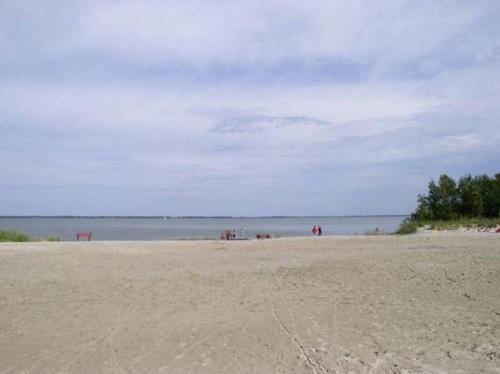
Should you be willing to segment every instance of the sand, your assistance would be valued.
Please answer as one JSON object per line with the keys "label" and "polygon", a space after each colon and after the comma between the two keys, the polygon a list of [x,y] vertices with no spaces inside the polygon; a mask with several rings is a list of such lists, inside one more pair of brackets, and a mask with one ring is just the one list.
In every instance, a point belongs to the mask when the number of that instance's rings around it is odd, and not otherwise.
{"label": "sand", "polygon": [[292,238],[242,242],[203,241],[52,243],[0,244],[0,373],[143,373],[147,372],[252,373],[500,373],[500,234],[425,233],[411,236]]}

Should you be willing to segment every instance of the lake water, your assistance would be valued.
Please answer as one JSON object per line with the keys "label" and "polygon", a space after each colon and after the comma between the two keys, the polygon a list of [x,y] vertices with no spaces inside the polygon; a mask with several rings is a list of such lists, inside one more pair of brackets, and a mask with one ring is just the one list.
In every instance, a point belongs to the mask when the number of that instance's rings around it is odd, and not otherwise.
{"label": "lake water", "polygon": [[39,237],[51,235],[59,236],[62,240],[75,240],[76,233],[80,231],[92,231],[94,240],[151,240],[174,239],[215,239],[219,237],[221,231],[228,229],[235,229],[239,237],[240,228],[244,228],[244,237],[255,238],[256,233],[265,232],[275,236],[310,236],[312,225],[321,225],[324,235],[340,235],[363,234],[377,227],[387,234],[395,231],[405,216],[367,216],[365,217],[301,217],[267,218],[52,218],[42,217],[22,218],[0,217],[0,229],[10,229],[23,231],[32,236]]}

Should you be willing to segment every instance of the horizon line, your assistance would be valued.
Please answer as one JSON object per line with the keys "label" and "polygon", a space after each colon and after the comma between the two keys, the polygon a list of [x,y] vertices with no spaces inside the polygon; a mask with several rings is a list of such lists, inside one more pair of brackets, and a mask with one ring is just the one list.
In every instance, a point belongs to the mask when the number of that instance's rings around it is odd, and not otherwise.
{"label": "horizon line", "polygon": [[215,215],[206,215],[208,216],[200,215],[201,216],[193,215],[174,216],[166,215],[0,215],[0,218],[129,218],[152,219],[150,218],[159,219],[179,219],[177,218],[185,219],[200,218],[204,219],[209,218],[337,218],[360,217],[398,217],[409,216],[412,214],[355,214],[353,215],[280,215],[258,216],[237,216]]}

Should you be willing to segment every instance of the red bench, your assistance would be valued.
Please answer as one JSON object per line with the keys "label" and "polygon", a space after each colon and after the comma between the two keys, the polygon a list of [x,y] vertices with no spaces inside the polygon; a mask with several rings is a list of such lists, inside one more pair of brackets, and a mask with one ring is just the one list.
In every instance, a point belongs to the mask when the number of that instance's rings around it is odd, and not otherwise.
{"label": "red bench", "polygon": [[90,241],[92,236],[92,232],[78,232],[76,235],[76,240],[79,241],[80,241],[81,238],[86,238],[88,242],[89,241]]}

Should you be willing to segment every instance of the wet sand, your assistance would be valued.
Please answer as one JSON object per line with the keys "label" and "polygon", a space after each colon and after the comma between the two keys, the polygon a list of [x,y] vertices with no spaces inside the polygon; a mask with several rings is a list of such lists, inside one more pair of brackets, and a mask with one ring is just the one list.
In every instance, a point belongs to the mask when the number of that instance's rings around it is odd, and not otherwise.
{"label": "wet sand", "polygon": [[151,242],[31,243],[0,244],[0,373],[6,373],[142,373],[146,372],[253,373],[478,373],[500,373],[500,235],[471,233],[426,233],[402,237],[346,237],[290,238],[242,242],[203,241]]}

